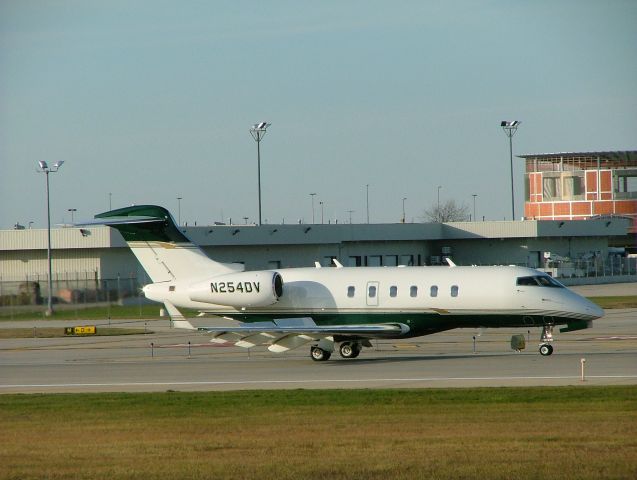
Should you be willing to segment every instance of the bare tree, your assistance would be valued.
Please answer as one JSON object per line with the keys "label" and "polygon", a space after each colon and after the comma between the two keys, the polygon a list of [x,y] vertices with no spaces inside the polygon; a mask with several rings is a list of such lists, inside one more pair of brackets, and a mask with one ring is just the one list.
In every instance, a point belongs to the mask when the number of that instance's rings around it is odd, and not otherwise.
{"label": "bare tree", "polygon": [[469,218],[468,207],[464,204],[458,205],[453,198],[440,204],[440,206],[435,205],[424,210],[424,217],[426,221],[431,222],[439,223],[459,221],[467,221]]}

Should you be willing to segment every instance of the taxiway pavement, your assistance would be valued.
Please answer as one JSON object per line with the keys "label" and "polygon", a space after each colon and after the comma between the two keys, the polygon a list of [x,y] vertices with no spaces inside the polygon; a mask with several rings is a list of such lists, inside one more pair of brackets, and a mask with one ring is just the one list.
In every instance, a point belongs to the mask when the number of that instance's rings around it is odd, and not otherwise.
{"label": "taxiway pavement", "polygon": [[[373,341],[374,348],[364,349],[359,358],[345,361],[335,353],[330,361],[317,363],[310,359],[308,346],[282,354],[271,354],[263,346],[248,350],[237,347],[211,344],[208,335],[169,328],[167,320],[113,322],[113,326],[147,328],[154,332],[144,335],[97,337],[33,338],[0,340],[0,393],[138,391],[203,391],[208,390],[328,388],[416,388],[484,386],[582,385],[637,384],[637,309],[607,310],[605,318],[595,322],[592,329],[559,334],[556,327],[555,353],[548,357],[540,356],[537,349],[541,329],[491,329],[482,331],[463,329],[402,341]],[[64,327],[84,322],[2,322],[0,328]],[[521,353],[510,351],[511,334],[524,334],[528,340],[526,349]],[[581,359],[585,359],[584,382],[581,378]],[[210,324],[210,319],[196,322]]]}

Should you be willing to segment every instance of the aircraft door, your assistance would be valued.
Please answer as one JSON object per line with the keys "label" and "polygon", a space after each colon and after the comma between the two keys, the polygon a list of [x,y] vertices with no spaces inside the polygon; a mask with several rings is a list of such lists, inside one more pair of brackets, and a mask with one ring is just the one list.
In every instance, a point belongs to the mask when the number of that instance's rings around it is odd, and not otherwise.
{"label": "aircraft door", "polygon": [[371,281],[367,283],[366,296],[367,306],[379,306],[379,282],[375,281]]}

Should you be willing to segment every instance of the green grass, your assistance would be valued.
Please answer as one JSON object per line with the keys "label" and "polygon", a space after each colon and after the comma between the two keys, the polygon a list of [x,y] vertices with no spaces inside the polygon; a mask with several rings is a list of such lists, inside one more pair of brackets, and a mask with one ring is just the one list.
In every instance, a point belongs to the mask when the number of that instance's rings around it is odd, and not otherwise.
{"label": "green grass", "polygon": [[637,308],[637,295],[633,296],[619,296],[597,297],[589,297],[589,301],[590,300],[598,305],[602,308],[607,309],[630,308]]}
{"label": "green grass", "polygon": [[205,393],[0,395],[0,417],[3,423],[0,438],[0,478],[15,479],[55,478],[192,479],[290,479],[317,478],[342,479],[482,478],[637,479],[637,386],[620,387],[579,387],[403,390],[300,390]]}
{"label": "green grass", "polygon": [[[25,338],[53,338],[66,337],[64,327],[39,327],[35,328],[4,328],[0,329],[0,339]],[[149,334],[153,331],[136,328],[116,328],[102,327],[98,326],[95,335],[83,335],[86,336],[111,336],[132,335]]]}
{"label": "green grass", "polygon": [[[74,306],[67,305],[55,307],[53,314],[49,317],[45,317],[44,312],[45,307],[41,306],[37,306],[32,308],[23,308],[12,310],[5,308],[0,312],[0,321],[21,320],[40,320],[44,319],[59,320],[106,320],[110,317],[112,319],[155,319],[159,318],[159,312],[162,304],[145,304],[141,306],[136,305],[132,306],[126,306],[112,305],[109,307],[105,306],[83,307],[82,305]],[[187,309],[182,309],[184,314],[194,316],[197,312]]]}

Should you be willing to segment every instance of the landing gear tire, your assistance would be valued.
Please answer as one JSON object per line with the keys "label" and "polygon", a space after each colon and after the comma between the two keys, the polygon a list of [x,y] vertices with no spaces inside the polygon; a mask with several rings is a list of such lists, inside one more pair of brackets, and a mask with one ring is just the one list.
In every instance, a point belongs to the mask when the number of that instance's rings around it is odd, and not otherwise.
{"label": "landing gear tire", "polygon": [[357,343],[353,342],[343,342],[340,346],[339,350],[341,357],[348,359],[352,358],[356,358],[360,354],[361,348]]}
{"label": "landing gear tire", "polygon": [[326,351],[318,347],[312,347],[310,353],[313,360],[318,362],[323,361],[328,361],[331,356],[331,352]]}
{"label": "landing gear tire", "polygon": [[552,345],[548,344],[543,344],[541,345],[540,346],[539,351],[542,356],[549,356],[553,353],[553,349]]}

